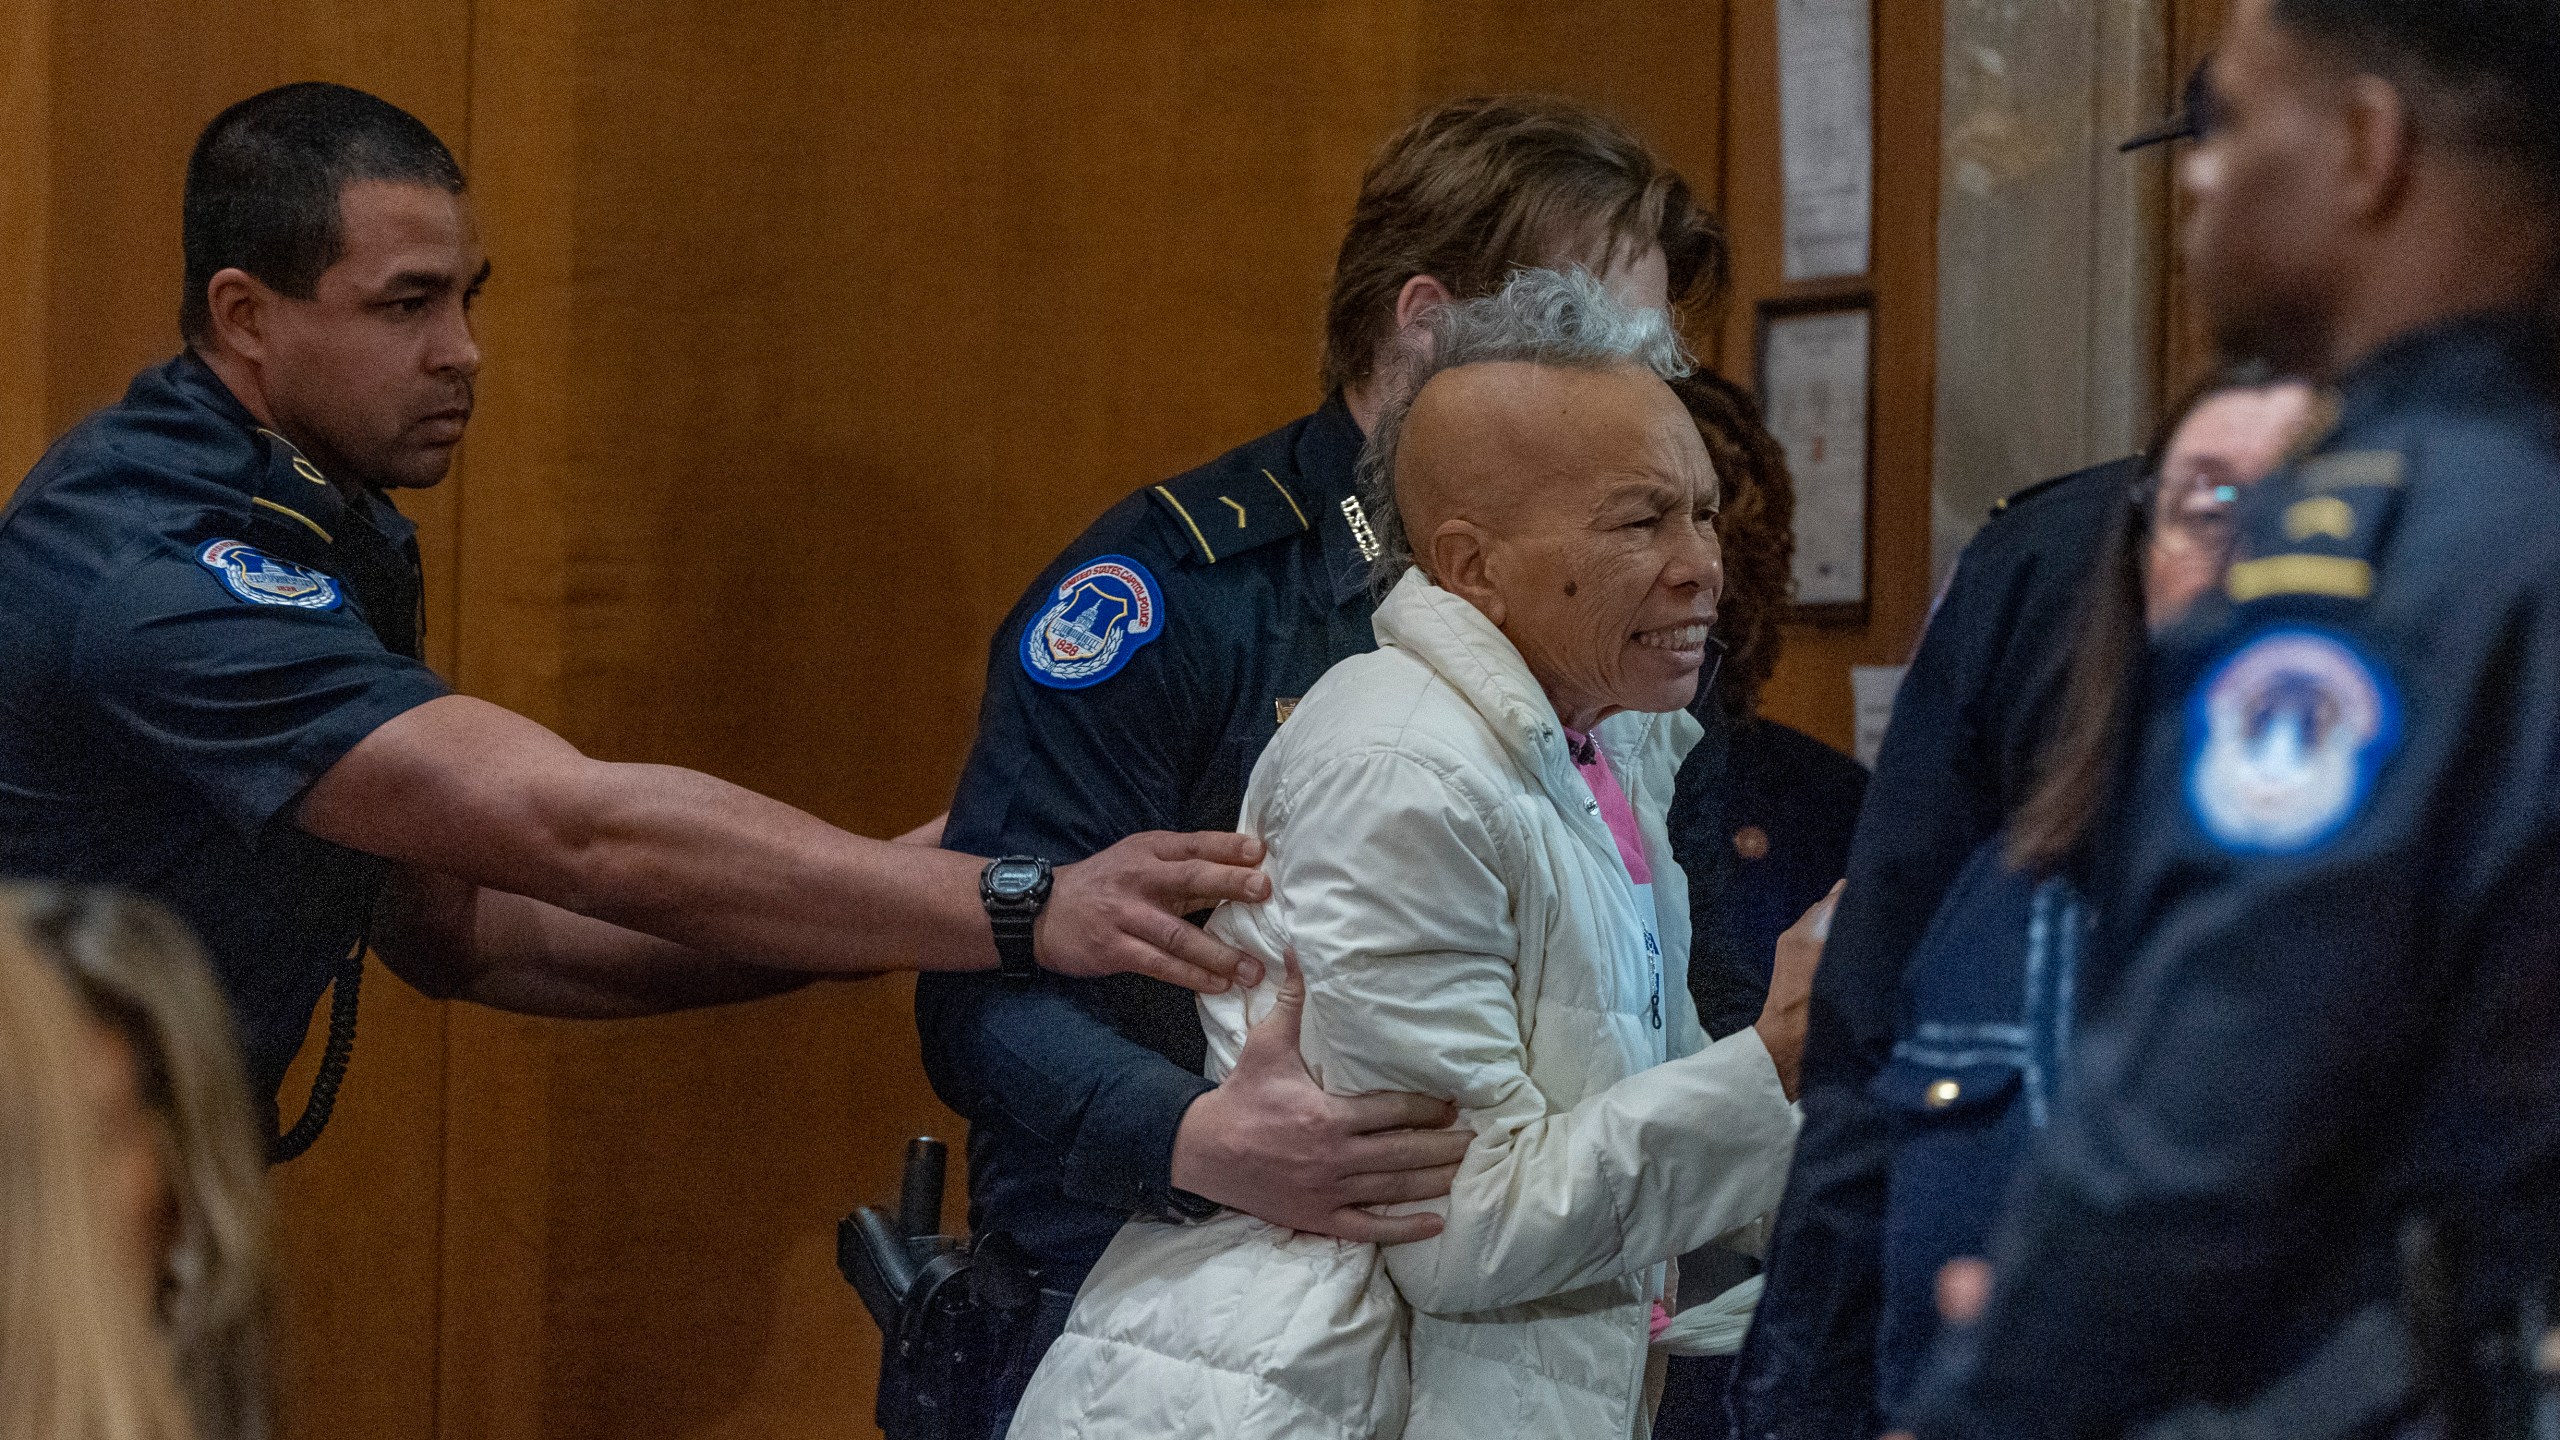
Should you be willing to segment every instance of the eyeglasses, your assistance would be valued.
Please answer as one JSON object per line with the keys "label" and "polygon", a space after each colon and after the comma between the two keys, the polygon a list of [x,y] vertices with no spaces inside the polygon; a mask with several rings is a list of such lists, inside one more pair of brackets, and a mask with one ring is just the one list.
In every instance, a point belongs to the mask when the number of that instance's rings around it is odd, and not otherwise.
{"label": "eyeglasses", "polygon": [[2210,137],[2219,120],[2218,107],[2210,76],[2210,55],[2192,69],[2183,87],[2180,108],[2160,124],[2118,146],[2119,153],[2126,153],[2178,140],[2201,141]]}

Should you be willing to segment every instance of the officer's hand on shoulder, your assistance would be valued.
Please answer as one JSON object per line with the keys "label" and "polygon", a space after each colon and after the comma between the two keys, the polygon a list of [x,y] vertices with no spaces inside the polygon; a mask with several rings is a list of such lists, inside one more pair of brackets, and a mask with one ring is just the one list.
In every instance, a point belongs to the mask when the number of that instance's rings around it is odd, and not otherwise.
{"label": "officer's hand on shoulder", "polygon": [[1054,973],[1087,979],[1123,972],[1143,974],[1195,991],[1218,993],[1237,980],[1248,986],[1260,983],[1263,969],[1253,957],[1222,943],[1182,917],[1231,901],[1254,903],[1269,897],[1269,880],[1258,870],[1264,852],[1261,842],[1238,834],[1149,832],[1127,838],[1081,862],[1057,867],[1050,899],[1034,927],[1037,962]]}

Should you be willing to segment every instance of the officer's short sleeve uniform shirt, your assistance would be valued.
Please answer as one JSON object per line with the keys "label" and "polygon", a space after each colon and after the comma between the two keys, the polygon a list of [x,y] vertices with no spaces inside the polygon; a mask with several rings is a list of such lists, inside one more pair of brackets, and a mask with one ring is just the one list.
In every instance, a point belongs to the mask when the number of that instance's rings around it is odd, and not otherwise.
{"label": "officer's short sleeve uniform shirt", "polygon": [[[1232,830],[1252,768],[1298,698],[1339,659],[1374,648],[1364,542],[1372,542],[1352,484],[1362,435],[1338,396],[1317,411],[1181,476],[1136,491],[1103,515],[1032,582],[992,640],[979,726],[943,835],[946,847],[979,855],[1026,854],[1072,863],[1140,831]],[[1068,1290],[1130,1213],[1171,1214],[1170,1149],[1184,1108],[1210,1086],[1200,1073],[1204,1040],[1189,993],[1141,975],[1091,981],[938,975],[920,981],[917,1004],[927,1072],[940,1096],[969,1119],[973,1226],[1008,1232]]]}
{"label": "officer's short sleeve uniform shirt", "polygon": [[122,401],[83,422],[48,451],[0,514],[0,874],[122,885],[169,904],[203,938],[236,1016],[258,1094],[272,1095],[338,962],[360,941],[384,862],[316,840],[292,826],[288,811],[314,780],[382,722],[449,691],[418,657],[421,590],[413,529],[379,493],[330,481],[286,439],[260,427],[203,363],[185,356],[139,375]]}

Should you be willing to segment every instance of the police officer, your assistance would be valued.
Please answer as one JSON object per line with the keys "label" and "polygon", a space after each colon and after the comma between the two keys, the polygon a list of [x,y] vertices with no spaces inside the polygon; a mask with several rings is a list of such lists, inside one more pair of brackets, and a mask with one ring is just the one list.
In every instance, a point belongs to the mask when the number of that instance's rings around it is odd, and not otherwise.
{"label": "police officer", "polygon": [[[1325,402],[1313,413],[1180,477],[1139,490],[1104,515],[1036,579],[994,638],[980,728],[947,824],[946,845],[1076,856],[1143,829],[1232,826],[1254,762],[1302,694],[1339,659],[1374,648],[1366,573],[1377,544],[1352,483],[1365,429],[1430,311],[1448,300],[1491,292],[1517,266],[1581,262],[1633,302],[1662,307],[1721,277],[1722,241],[1679,178],[1614,122],[1559,100],[1500,98],[1460,101],[1425,114],[1389,142],[1366,176],[1338,262],[1326,323]],[[1224,1087],[1202,1078],[1203,1033],[1187,995],[1152,981],[976,983],[952,977],[919,985],[917,1004],[927,1069],[940,1096],[969,1119],[973,1228],[1007,1235],[1036,1271],[1041,1301],[1016,1334],[995,1385],[998,1434],[1093,1261],[1131,1213],[1173,1221],[1230,1206],[1295,1229],[1390,1244],[1436,1233],[1436,1216],[1377,1217],[1360,1206],[1443,1195],[1467,1142],[1437,1099],[1326,1096],[1295,1061],[1295,1036],[1260,1033]]]}
{"label": "police officer", "polygon": [[1916,651],[1896,702],[1850,852],[1847,880],[1816,982],[1803,1071],[1805,1124],[1767,1259],[1767,1286],[1735,1375],[1730,1401],[1741,1433],[1755,1440],[1869,1440],[1878,1433],[1876,1363],[1889,1110],[1868,1088],[1891,1058],[1904,968],[1964,865],[2027,795],[2056,714],[2080,588],[2100,558],[2109,520],[2142,472],[2136,456],[2042,483],[2006,500],[1968,545]]}
{"label": "police officer", "polygon": [[1915,1406],[1920,1437],[2112,1435],[2180,1401],[2243,1394],[2295,1360],[2406,1234],[2423,1236],[2419,1320],[2448,1435],[2525,1433],[2529,1367],[2549,1338],[2545,1293],[2560,1243],[2560,789],[2560,420],[2547,298],[2560,235],[2560,7],[2543,0],[2241,0],[2213,67],[2217,125],[2181,171],[2196,208],[2186,236],[2191,275],[2225,346],[2335,379],[2336,424],[2310,454],[2251,494],[2223,591],[2155,642],[2123,816],[2100,852],[2098,987],[2065,1100],[2012,1198],[1987,1309]]}
{"label": "police officer", "polygon": [[130,885],[168,904],[202,934],[237,1018],[257,1093],[271,1098],[333,976],[340,987],[322,1087],[286,1150],[309,1143],[344,1068],[364,938],[420,989],[546,1015],[624,1014],[772,992],[809,978],[905,967],[1052,967],[1087,977],[1133,967],[1182,984],[1218,987],[1242,957],[1173,919],[1213,896],[1247,898],[1267,889],[1240,838],[1150,836],[1053,875],[1033,856],[1002,865],[849,836],[805,814],[694,772],[593,762],[537,724],[451,690],[421,663],[419,548],[386,492],[437,483],[466,427],[479,360],[468,311],[488,272],[458,167],[415,118],[361,91],[303,83],[228,108],[201,135],[185,180],[183,354],[138,376],[125,398],[58,441],[0,513],[0,873]]}
{"label": "police officer", "polygon": [[[1892,1107],[1870,1087],[1890,1062],[1902,1016],[1906,969],[1959,876],[2036,787],[2057,722],[2088,576],[2108,569],[2106,545],[2119,514],[2143,477],[2143,457],[2129,456],[2033,485],[2001,501],[1966,547],[1929,619],[1902,684],[1855,834],[1846,888],[1817,977],[1804,1066],[1804,1125],[1767,1257],[1767,1284],[1730,1391],[1736,1432],[1755,1440],[1870,1440],[1885,1427],[1877,1405]],[[2179,113],[2125,145],[2126,150],[2195,138],[2210,115],[2203,65],[2189,77]]]}

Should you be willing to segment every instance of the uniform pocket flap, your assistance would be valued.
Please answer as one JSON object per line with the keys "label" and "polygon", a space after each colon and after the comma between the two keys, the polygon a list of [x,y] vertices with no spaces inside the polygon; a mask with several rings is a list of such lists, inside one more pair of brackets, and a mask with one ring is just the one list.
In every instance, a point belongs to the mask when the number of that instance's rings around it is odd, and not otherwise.
{"label": "uniform pocket flap", "polygon": [[1922,1117],[1953,1116],[1976,1112],[2007,1100],[2019,1087],[2022,1072],[2020,1065],[1965,1056],[1966,1064],[1932,1064],[1921,1058],[1897,1056],[1869,1082],[1869,1096],[1892,1109]]}

